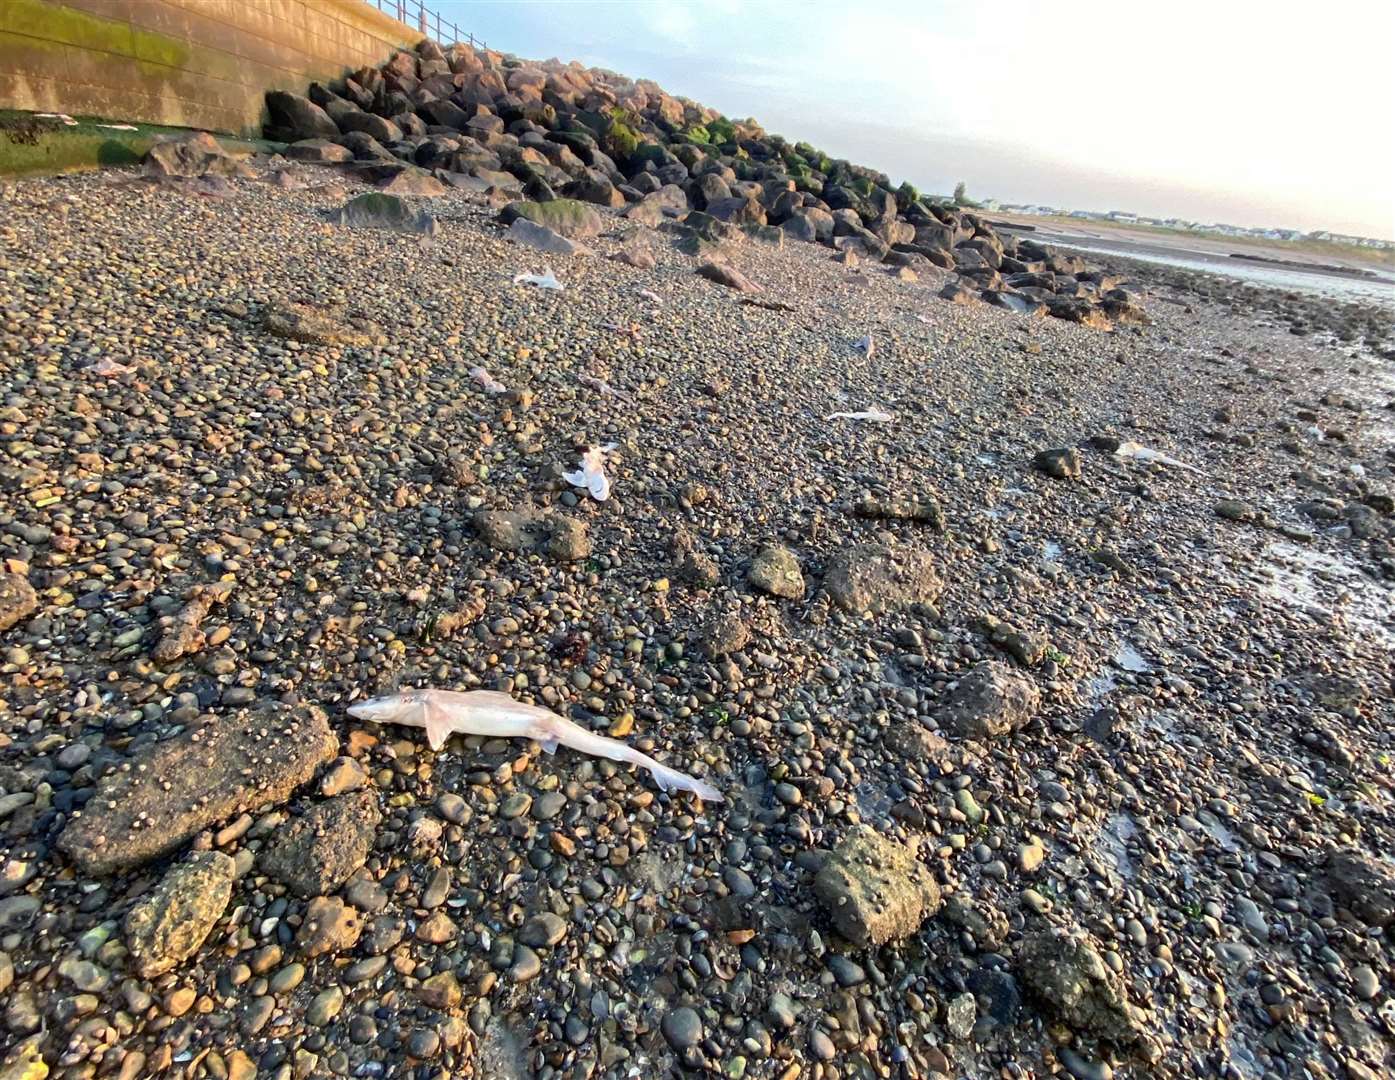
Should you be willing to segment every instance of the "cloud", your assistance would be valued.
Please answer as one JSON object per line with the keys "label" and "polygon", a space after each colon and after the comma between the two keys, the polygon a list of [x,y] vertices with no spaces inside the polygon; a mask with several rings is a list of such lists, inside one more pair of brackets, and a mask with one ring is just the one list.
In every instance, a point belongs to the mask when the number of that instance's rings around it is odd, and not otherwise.
{"label": "cloud", "polygon": [[694,5],[676,0],[652,0],[638,5],[642,21],[646,30],[665,39],[670,43],[691,48],[699,25],[698,15]]}

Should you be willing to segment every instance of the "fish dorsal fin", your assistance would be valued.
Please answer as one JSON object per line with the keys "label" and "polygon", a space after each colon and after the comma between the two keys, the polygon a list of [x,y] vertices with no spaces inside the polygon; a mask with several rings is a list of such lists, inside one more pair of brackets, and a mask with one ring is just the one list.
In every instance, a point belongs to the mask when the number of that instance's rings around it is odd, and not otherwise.
{"label": "fish dorsal fin", "polygon": [[434,751],[440,750],[455,730],[447,710],[427,699],[421,706],[424,712],[423,725],[430,748]]}

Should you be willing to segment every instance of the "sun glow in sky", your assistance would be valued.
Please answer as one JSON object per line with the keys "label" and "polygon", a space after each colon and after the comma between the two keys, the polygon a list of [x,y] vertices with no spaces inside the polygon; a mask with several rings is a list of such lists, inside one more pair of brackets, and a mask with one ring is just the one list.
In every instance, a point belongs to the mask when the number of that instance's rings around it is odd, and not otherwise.
{"label": "sun glow in sky", "polygon": [[1318,229],[1395,239],[1395,0],[1328,0],[1320,5],[1283,0],[1171,0],[1167,3],[900,2],[677,0],[427,0],[427,5],[497,48],[531,58],[559,57],[655,80],[666,89],[739,117],[755,116],[767,129],[879,169],[931,192],[947,192],[962,178],[973,195],[1078,209],[1119,210],[1213,222]]}

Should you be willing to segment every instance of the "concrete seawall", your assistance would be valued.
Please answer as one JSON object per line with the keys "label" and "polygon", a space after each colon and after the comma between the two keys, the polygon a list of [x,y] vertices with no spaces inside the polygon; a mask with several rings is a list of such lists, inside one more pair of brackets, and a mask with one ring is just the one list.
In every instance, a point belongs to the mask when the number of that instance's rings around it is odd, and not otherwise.
{"label": "concrete seawall", "polygon": [[359,0],[0,0],[0,108],[67,113],[248,135],[260,133],[267,89],[302,91],[310,81],[331,79],[359,66],[381,64],[396,48],[415,45],[423,35]]}

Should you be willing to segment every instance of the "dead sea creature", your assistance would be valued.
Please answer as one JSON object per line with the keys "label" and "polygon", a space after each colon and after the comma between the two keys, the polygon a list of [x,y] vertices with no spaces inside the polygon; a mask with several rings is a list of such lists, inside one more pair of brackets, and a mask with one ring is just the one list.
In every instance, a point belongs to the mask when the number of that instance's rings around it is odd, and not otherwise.
{"label": "dead sea creature", "polygon": [[615,389],[606,381],[585,373],[578,375],[578,380],[582,385],[594,390],[604,396],[626,399],[631,395]]}
{"label": "dead sea creature", "polygon": [[590,732],[544,708],[520,702],[503,693],[488,691],[457,692],[429,689],[407,691],[354,704],[347,711],[356,718],[383,724],[390,723],[424,728],[431,749],[440,750],[452,733],[504,738],[528,738],[537,741],[549,755],[560,744],[590,755],[648,768],[661,790],[689,791],[706,801],[722,801],[722,795],[707,783],[663,765],[626,744]]}
{"label": "dead sea creature", "polygon": [[825,417],[825,420],[841,419],[864,420],[872,422],[883,423],[889,422],[893,419],[893,415],[876,408],[871,408],[863,411],[853,412],[834,412]]}
{"label": "dead sea creature", "polygon": [[514,276],[512,284],[519,284],[532,285],[542,289],[562,291],[564,286],[555,276],[551,269],[545,269],[543,274],[521,273]]}
{"label": "dead sea creature", "polygon": [[483,366],[476,366],[470,369],[470,376],[488,393],[494,395],[502,394],[507,392],[507,387],[500,383]]}
{"label": "dead sea creature", "polygon": [[135,369],[106,357],[101,357],[91,368],[92,372],[99,376],[112,378],[131,373]]}
{"label": "dead sea creature", "polygon": [[1156,463],[1179,468],[1201,475],[1202,470],[1187,464],[1167,454],[1132,441],[1125,441],[1120,443],[1114,452],[1116,456],[1127,458],[1149,464]]}
{"label": "dead sea creature", "polygon": [[563,474],[564,481],[574,486],[586,488],[595,501],[604,502],[610,497],[610,483],[604,472],[605,454],[616,448],[614,443],[590,448],[581,456],[581,469]]}

